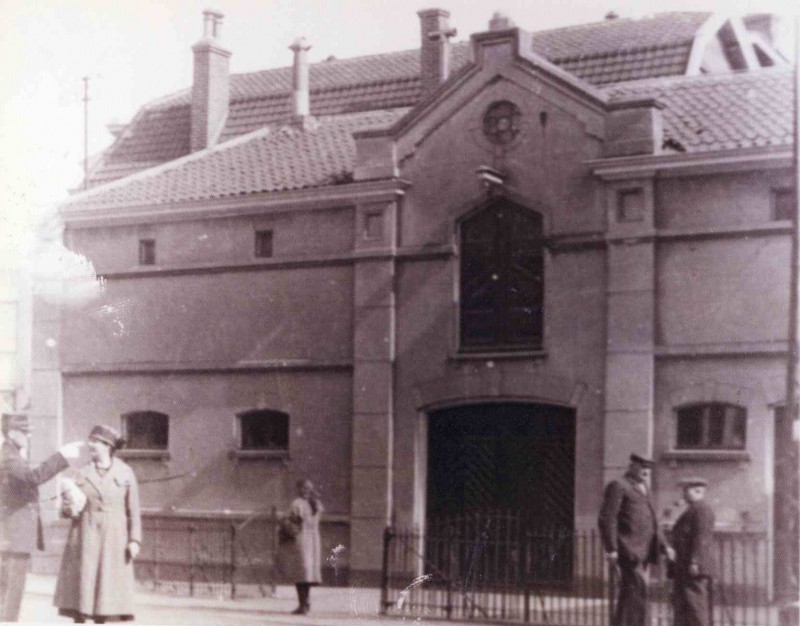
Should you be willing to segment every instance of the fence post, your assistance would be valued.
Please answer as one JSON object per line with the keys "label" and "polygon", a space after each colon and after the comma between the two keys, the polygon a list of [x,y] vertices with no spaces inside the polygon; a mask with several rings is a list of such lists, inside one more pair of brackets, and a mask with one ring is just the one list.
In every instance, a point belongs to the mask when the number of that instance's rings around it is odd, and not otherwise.
{"label": "fence post", "polygon": [[520,553],[521,553],[520,563],[523,588],[524,588],[524,623],[530,623],[530,577],[528,573],[528,563],[530,558],[529,551],[529,525],[526,519],[522,524]]}
{"label": "fence post", "polygon": [[190,597],[194,597],[194,572],[195,554],[196,546],[195,542],[196,538],[196,527],[192,525],[189,528],[189,591]]}
{"label": "fence post", "polygon": [[159,541],[159,528],[158,517],[154,517],[154,567],[153,571],[154,575],[154,589],[158,589],[160,585],[159,578],[159,562],[160,558]]}
{"label": "fence post", "polygon": [[271,562],[272,566],[270,570],[271,582],[271,593],[273,598],[277,592],[277,570],[278,566],[277,559],[277,552],[279,548],[278,544],[277,535],[278,521],[277,506],[272,506],[270,524],[271,540]]}
{"label": "fence post", "polygon": [[237,560],[236,548],[237,532],[237,528],[235,522],[231,521],[230,525],[231,533],[230,553],[231,565],[230,569],[231,585],[231,599],[236,599],[236,582]]}
{"label": "fence post", "polygon": [[383,556],[382,561],[381,584],[380,615],[386,615],[388,607],[389,562],[389,551],[391,548],[391,543],[393,536],[393,531],[391,526],[387,526],[384,531],[383,540]]}
{"label": "fence post", "polygon": [[452,538],[453,530],[452,523],[448,522],[446,527],[445,538],[445,550],[447,565],[446,571],[447,573],[447,589],[446,612],[446,616],[448,620],[452,618],[453,604],[453,585],[452,583],[453,579]]}

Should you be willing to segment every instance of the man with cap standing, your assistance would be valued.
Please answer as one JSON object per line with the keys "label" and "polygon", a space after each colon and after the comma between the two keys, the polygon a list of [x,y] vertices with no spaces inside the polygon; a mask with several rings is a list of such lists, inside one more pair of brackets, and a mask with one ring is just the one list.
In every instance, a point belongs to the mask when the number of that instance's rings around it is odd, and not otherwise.
{"label": "man with cap standing", "polygon": [[711,620],[710,589],[711,581],[714,574],[713,535],[715,517],[712,509],[704,500],[708,481],[702,478],[690,478],[680,481],[687,508],[674,524],[672,535],[676,556],[673,572],[674,582],[673,602],[675,626],[710,626]]}
{"label": "man with cap standing", "polygon": [[83,442],[67,444],[36,468],[29,467],[27,460],[30,432],[30,423],[27,415],[18,413],[3,413],[2,418],[2,432],[4,439],[0,452],[0,622],[16,622],[18,617],[31,555],[35,547],[43,551],[44,545],[39,506],[38,486],[68,467],[67,458],[77,459]]}
{"label": "man with cap standing", "polygon": [[647,591],[646,572],[648,565],[657,563],[660,553],[665,552],[671,560],[675,553],[665,542],[659,530],[654,509],[649,498],[649,478],[654,462],[632,453],[628,470],[622,478],[613,481],[606,487],[598,521],[603,544],[609,563],[619,571],[620,577],[617,603],[613,620],[614,626],[644,626],[647,615]]}

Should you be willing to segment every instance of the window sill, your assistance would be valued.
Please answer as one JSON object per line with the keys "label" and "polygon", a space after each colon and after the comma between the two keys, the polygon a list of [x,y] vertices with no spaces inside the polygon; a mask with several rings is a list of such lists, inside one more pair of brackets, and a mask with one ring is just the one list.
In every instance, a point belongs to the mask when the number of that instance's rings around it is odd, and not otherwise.
{"label": "window sill", "polygon": [[541,359],[546,358],[547,354],[546,350],[521,350],[519,351],[473,351],[461,351],[450,355],[447,360],[454,361],[491,360]]}
{"label": "window sill", "polygon": [[165,461],[172,459],[169,450],[128,449],[123,449],[116,452],[116,454],[121,458],[131,460],[142,460],[140,459]]}
{"label": "window sill", "polygon": [[288,461],[290,458],[288,450],[245,450],[235,449],[229,451],[229,458],[235,459],[238,463],[240,461],[257,460],[271,460]]}
{"label": "window sill", "polygon": [[748,463],[752,460],[750,453],[744,450],[673,450],[662,454],[661,459],[672,463],[676,463],[684,461],[689,462],[737,462]]}

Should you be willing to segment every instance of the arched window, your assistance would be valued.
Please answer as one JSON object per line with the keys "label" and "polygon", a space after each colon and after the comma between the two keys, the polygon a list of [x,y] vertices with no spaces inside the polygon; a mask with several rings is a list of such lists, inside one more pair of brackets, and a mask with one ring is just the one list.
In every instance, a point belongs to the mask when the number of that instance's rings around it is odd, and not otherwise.
{"label": "arched window", "polygon": [[150,411],[134,411],[122,415],[122,428],[126,443],[126,448],[132,450],[167,450],[169,442],[169,416],[160,412]]}
{"label": "arched window", "polygon": [[461,348],[467,350],[490,349],[494,350],[541,349],[543,336],[543,251],[541,215],[507,201],[498,201],[465,220],[460,227],[460,334]]}
{"label": "arched window", "polygon": [[281,411],[269,410],[253,410],[238,414],[239,428],[239,446],[241,450],[288,450],[289,438],[289,415]]}
{"label": "arched window", "polygon": [[746,411],[743,407],[721,402],[712,402],[687,405],[677,409],[677,426],[676,449],[722,449],[739,450],[744,449],[746,441]]}

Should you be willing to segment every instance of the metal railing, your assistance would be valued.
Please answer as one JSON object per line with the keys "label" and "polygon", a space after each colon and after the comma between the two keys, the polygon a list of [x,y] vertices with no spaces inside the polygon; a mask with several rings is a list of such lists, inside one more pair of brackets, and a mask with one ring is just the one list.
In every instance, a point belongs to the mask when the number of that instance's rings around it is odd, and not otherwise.
{"label": "metal railing", "polygon": [[[457,620],[494,621],[571,626],[605,626],[611,623],[616,593],[616,580],[605,561],[599,534],[595,532],[534,528],[518,515],[504,512],[455,516],[429,523],[425,535],[414,529],[387,528],[384,535],[381,610],[385,614]],[[765,536],[760,534],[720,533],[715,537],[720,575],[713,585],[714,626],[769,626],[776,617],[770,605],[769,575],[770,547]],[[670,597],[672,584],[661,566],[649,569],[650,623],[654,626],[671,626],[673,622]]]}
{"label": "metal railing", "polygon": [[142,516],[143,534],[142,550],[135,563],[136,579],[148,589],[181,595],[200,595],[235,598],[242,585],[254,586],[263,596],[274,594],[277,582],[276,566],[278,513],[272,512],[248,516],[200,515],[195,516],[147,513]]}

